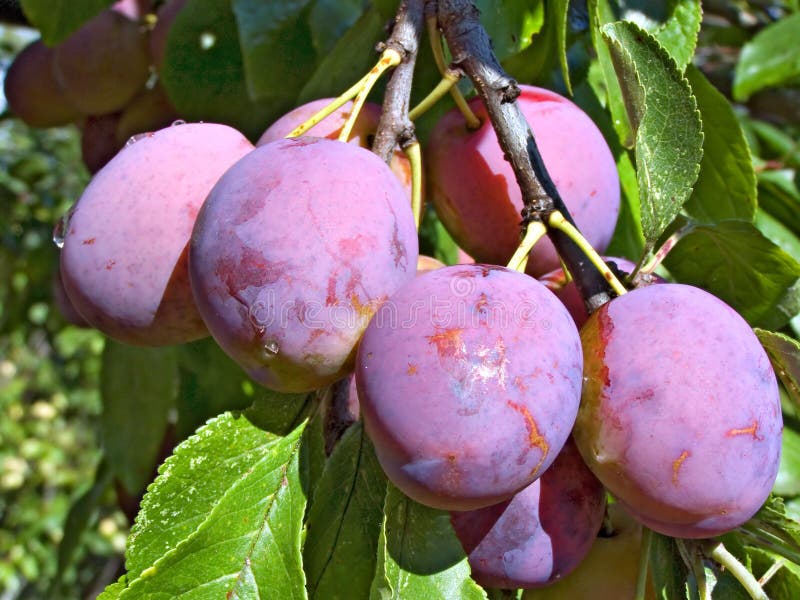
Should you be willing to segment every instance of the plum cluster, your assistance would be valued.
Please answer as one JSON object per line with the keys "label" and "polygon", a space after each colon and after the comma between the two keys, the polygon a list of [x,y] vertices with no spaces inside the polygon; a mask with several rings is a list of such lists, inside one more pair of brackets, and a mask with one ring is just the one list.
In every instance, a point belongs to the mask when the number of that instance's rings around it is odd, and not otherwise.
{"label": "plum cluster", "polygon": [[[135,138],[101,168],[81,197],[64,229],[60,274],[66,294],[78,316],[118,341],[146,345],[178,344],[209,335],[257,382],[280,392],[314,391],[354,374],[348,406],[353,418],[361,418],[391,483],[418,502],[448,511],[478,581],[490,587],[539,588],[562,579],[592,551],[606,511],[606,490],[639,523],[668,535],[705,538],[729,531],[751,517],[767,497],[777,474],[782,420],[775,374],[753,331],[730,307],[700,289],[664,282],[635,289],[588,315],[576,288],[559,269],[555,249],[543,241],[531,254],[526,274],[502,267],[517,247],[521,197],[480,101],[470,102],[482,125],[471,131],[460,112],[447,113],[433,130],[426,151],[428,197],[457,242],[479,262],[446,267],[418,254],[418,241],[409,199],[410,166],[398,150],[388,166],[368,150],[381,111],[376,105],[365,105],[346,144],[337,139],[353,107],[347,103],[305,137],[284,137],[330,100],[322,99],[297,108],[269,127],[255,145],[229,126],[207,123],[173,125]],[[571,102],[549,91],[524,86],[519,105],[533,128],[546,164],[569,209],[593,246],[602,252],[609,243],[619,211],[619,183],[612,155],[593,122]],[[167,24],[182,3],[171,2],[162,18]],[[620,271],[633,270],[628,260],[613,258]],[[120,20],[118,7],[102,18]]]}
{"label": "plum cluster", "polygon": [[146,24],[146,17],[150,11],[150,0],[118,0],[109,8],[102,11],[59,44],[49,48],[40,39],[30,43],[16,58],[9,68],[4,83],[5,95],[14,114],[31,126],[41,128],[60,126],[74,123],[81,129],[81,148],[84,162],[91,173],[95,173],[115,155],[132,136],[164,127],[179,118],[154,75],[159,67],[168,28],[186,0],[173,0],[163,5],[158,14],[158,20],[152,30]]}

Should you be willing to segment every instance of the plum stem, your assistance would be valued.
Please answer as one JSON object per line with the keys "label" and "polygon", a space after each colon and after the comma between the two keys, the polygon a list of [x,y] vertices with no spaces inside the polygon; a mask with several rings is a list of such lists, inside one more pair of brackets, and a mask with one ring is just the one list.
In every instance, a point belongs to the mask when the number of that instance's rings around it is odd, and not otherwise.
{"label": "plum stem", "polygon": [[420,143],[416,140],[402,148],[409,161],[411,169],[411,181],[412,185],[411,192],[411,204],[416,228],[419,230],[422,214],[422,191],[421,187],[422,179],[422,157]]}
{"label": "plum stem", "polygon": [[[555,210],[559,210],[567,221],[575,224],[546,169],[530,128],[515,100],[520,92],[517,82],[504,71],[492,49],[489,37],[479,20],[479,11],[470,0],[438,0],[438,21],[453,58],[452,65],[462,69],[472,81],[486,109],[502,150],[513,168],[525,207],[522,212],[522,228],[536,219],[547,223],[547,217]],[[607,279],[587,258],[582,249],[562,231],[550,229],[548,235],[573,277],[590,314],[615,296],[614,290]]]}
{"label": "plum stem", "polygon": [[521,272],[525,272],[530,252],[534,246],[547,232],[546,226],[540,221],[534,221],[529,226],[522,241],[507,265],[508,268]]}
{"label": "plum stem", "polygon": [[549,215],[548,222],[549,226],[566,234],[581,249],[591,262],[607,280],[616,294],[620,296],[626,293],[627,291],[603,259],[574,225],[566,219],[560,211],[556,210]]}
{"label": "plum stem", "polygon": [[640,547],[640,552],[635,600],[644,600],[646,596],[648,571],[649,571],[649,558],[652,539],[652,530],[643,526]]}
{"label": "plum stem", "polygon": [[[441,41],[441,35],[438,28],[438,19],[434,11],[431,9],[430,14],[426,14],[426,26],[433,56],[438,69],[445,79],[448,79],[448,74],[454,71],[448,68],[445,63],[444,54]],[[467,124],[468,129],[473,130],[479,128],[481,123],[469,106],[460,90],[454,86],[460,77],[460,73],[448,88],[457,107],[464,117]],[[428,6],[434,7],[434,2],[429,2]]]}
{"label": "plum stem", "polygon": [[705,550],[707,555],[729,571],[737,580],[754,600],[768,600],[768,597],[753,574],[732,554],[727,550],[723,543],[712,541]]}
{"label": "plum stem", "polygon": [[648,274],[652,274],[678,242],[686,235],[695,229],[696,225],[692,222],[689,222],[669,236],[653,255],[651,259],[642,265],[645,259],[643,259],[630,275],[631,281],[638,273]]}
{"label": "plum stem", "polygon": [[412,121],[416,120],[431,108],[445,95],[453,89],[462,76],[460,72],[452,70],[448,70],[444,73],[443,77],[431,92],[409,112],[409,117]]}
{"label": "plum stem", "polygon": [[364,83],[367,78],[367,74],[355,84],[336,98],[329,104],[321,109],[286,135],[287,138],[298,137],[307,132],[347,102],[353,99],[363,87]]}
{"label": "plum stem", "polygon": [[386,48],[382,53],[378,62],[362,80],[362,86],[356,95],[351,113],[344,125],[338,137],[339,141],[346,142],[349,138],[355,123],[367,97],[377,81],[389,68],[399,65],[402,59],[401,55],[394,48]]}

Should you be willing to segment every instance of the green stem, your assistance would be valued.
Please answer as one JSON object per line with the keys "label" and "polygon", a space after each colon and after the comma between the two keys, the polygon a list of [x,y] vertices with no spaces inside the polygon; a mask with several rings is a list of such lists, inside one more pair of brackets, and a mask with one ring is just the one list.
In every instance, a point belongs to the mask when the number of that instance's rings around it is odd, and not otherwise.
{"label": "green stem", "polygon": [[646,274],[651,274],[661,263],[676,244],[687,234],[694,230],[695,226],[694,222],[690,222],[685,225],[673,233],[659,248],[654,254],[652,258],[643,266],[639,265],[630,276],[630,280],[640,272]]}
{"label": "green stem", "polygon": [[635,600],[645,600],[646,596],[648,576],[650,550],[652,539],[652,532],[649,528],[643,527],[642,532],[637,583]]}
{"label": "green stem", "polygon": [[728,551],[722,543],[712,542],[715,545],[707,553],[709,557],[713,559],[730,572],[743,587],[753,600],[770,600],[752,573],[733,555]]}
{"label": "green stem", "polygon": [[449,70],[445,72],[443,77],[432,91],[416,106],[409,112],[409,119],[413,121],[420,117],[431,108],[446,94],[452,90],[461,77],[459,73]]}
{"label": "green stem", "polygon": [[545,235],[547,230],[545,225],[539,221],[534,221],[529,224],[525,236],[507,265],[508,268],[524,273],[527,265],[529,254],[534,245]]}
{"label": "green stem", "polygon": [[422,176],[422,157],[420,144],[417,140],[403,148],[411,167],[411,181],[412,185],[411,194],[411,204],[415,222],[416,228],[419,229],[422,213],[422,192],[421,188]]}
{"label": "green stem", "polygon": [[299,125],[286,136],[288,138],[300,136],[304,134],[339,108],[356,96],[363,87],[368,76],[365,76],[350,88],[334,100],[303,123]]}
{"label": "green stem", "polygon": [[608,282],[616,294],[620,296],[626,293],[626,289],[587,240],[573,224],[568,221],[560,211],[555,211],[550,214],[548,221],[549,226],[564,233],[567,237],[575,243],[590,261],[600,272]]}
{"label": "green stem", "polygon": [[[440,34],[438,28],[437,16],[433,15],[426,19],[426,25],[433,55],[437,66],[441,74],[446,77],[448,70],[445,63]],[[450,92],[457,107],[464,117],[466,121],[468,129],[473,130],[479,128],[481,123],[478,118],[470,108],[464,97],[457,87],[451,86]]]}
{"label": "green stem", "polygon": [[398,52],[391,48],[387,48],[382,54],[378,62],[363,79],[362,87],[358,92],[354,101],[354,105],[350,115],[342,129],[338,138],[341,141],[346,142],[349,138],[353,127],[363,105],[373,86],[386,70],[401,63],[402,58]]}

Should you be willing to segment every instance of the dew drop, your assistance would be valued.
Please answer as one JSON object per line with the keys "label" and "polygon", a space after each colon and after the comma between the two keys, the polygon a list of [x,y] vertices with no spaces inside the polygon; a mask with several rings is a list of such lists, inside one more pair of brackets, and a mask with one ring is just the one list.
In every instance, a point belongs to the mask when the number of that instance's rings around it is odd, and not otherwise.
{"label": "dew drop", "polygon": [[171,126],[176,126],[185,125],[187,122],[185,120],[181,119],[177,119],[171,123]]}
{"label": "dew drop", "polygon": [[52,238],[53,242],[59,249],[63,248],[69,226],[70,220],[75,210],[76,205],[74,204],[56,223],[53,230]]}
{"label": "dew drop", "polygon": [[153,135],[150,131],[146,133],[142,133],[136,134],[130,137],[126,143],[124,147],[128,147],[145,138],[150,137]]}
{"label": "dew drop", "polygon": [[273,355],[277,355],[279,352],[279,346],[276,340],[271,340],[264,345],[264,349],[268,354]]}

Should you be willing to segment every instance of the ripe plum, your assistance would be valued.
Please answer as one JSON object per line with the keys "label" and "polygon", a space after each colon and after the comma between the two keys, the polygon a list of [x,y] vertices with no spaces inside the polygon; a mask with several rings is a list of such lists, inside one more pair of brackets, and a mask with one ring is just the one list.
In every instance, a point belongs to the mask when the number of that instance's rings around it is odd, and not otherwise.
{"label": "ripe plum", "polygon": [[227,126],[214,124],[186,124],[157,131],[126,147],[95,175],[78,202],[67,226],[61,257],[61,273],[69,298],[83,317],[96,328],[121,341],[134,344],[157,345],[180,343],[208,335],[194,304],[188,280],[187,245],[197,213],[208,192],[227,167],[253,149],[252,144],[237,131]]}
{"label": "ripe plum", "polygon": [[535,279],[502,267],[483,265],[456,265],[424,273],[398,291],[376,314],[366,331],[358,352],[356,374],[362,418],[387,476],[406,494],[426,505],[449,510],[472,510],[504,501],[539,477],[557,456],[573,425],[580,395],[582,359],[577,331],[571,317],[557,298]]}
{"label": "ripe plum", "polygon": [[634,517],[656,531],[675,537],[700,538],[715,536],[731,530],[750,518],[766,500],[777,475],[781,443],[782,417],[776,377],[765,352],[749,325],[730,307],[704,290],[681,284],[660,284],[633,290],[598,309],[580,330],[585,360],[583,396],[573,436],[588,466]]}
{"label": "ripe plum", "polygon": [[505,589],[530,588],[545,586],[572,571],[588,553],[600,528],[604,516],[605,490],[585,464],[573,442],[569,440],[551,465],[543,475],[508,501],[478,510],[451,513],[452,524],[468,555],[473,577],[481,585]]}
{"label": "ripe plum", "polygon": [[260,147],[233,166],[214,187],[202,209],[193,233],[190,254],[191,283],[201,314],[219,345],[255,379],[274,390],[298,392],[316,389],[340,379],[352,369],[356,345],[376,308],[402,285],[414,277],[418,252],[416,230],[408,199],[391,171],[376,155],[357,146],[320,138],[305,137],[279,140]]}
{"label": "ripe plum", "polygon": [[[519,244],[522,198],[512,169],[504,156],[480,99],[470,100],[470,106],[483,123],[477,130],[469,131],[462,114],[456,109],[449,112],[434,127],[426,150],[428,183],[428,195],[441,219],[458,244],[479,263],[506,264]],[[619,212],[620,186],[614,159],[600,131],[586,114],[566,98],[548,90],[523,85],[517,102],[532,130],[548,171],[576,223],[593,247],[602,252],[611,240]],[[549,239],[541,239],[530,255],[527,272],[536,276],[557,268],[560,261]]]}

